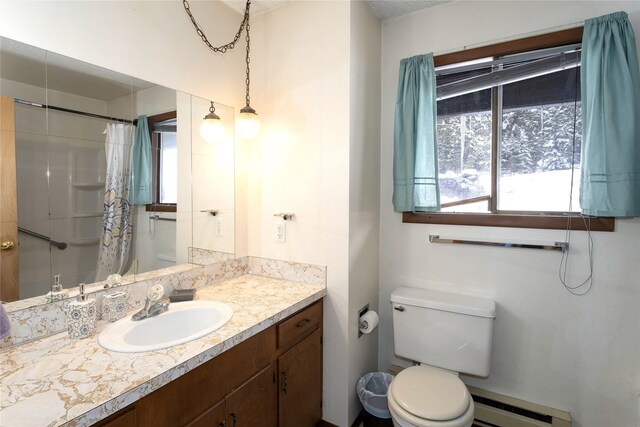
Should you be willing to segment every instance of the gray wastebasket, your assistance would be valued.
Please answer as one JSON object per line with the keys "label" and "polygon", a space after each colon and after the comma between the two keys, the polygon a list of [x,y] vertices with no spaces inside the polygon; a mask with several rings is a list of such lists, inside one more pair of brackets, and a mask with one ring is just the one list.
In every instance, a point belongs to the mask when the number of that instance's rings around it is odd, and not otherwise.
{"label": "gray wastebasket", "polygon": [[393,426],[387,400],[387,392],[390,384],[394,377],[390,374],[382,372],[373,372],[364,375],[359,380],[357,384],[357,392],[360,400],[365,410],[363,414],[363,421],[364,427],[382,427]]}

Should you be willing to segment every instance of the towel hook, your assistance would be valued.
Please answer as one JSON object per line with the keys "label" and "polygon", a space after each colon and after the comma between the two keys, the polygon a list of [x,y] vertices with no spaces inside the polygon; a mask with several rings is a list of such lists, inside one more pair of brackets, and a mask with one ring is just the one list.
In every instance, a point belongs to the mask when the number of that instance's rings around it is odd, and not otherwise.
{"label": "towel hook", "polygon": [[282,217],[282,219],[286,221],[291,220],[293,220],[294,214],[295,213],[277,213],[273,216]]}

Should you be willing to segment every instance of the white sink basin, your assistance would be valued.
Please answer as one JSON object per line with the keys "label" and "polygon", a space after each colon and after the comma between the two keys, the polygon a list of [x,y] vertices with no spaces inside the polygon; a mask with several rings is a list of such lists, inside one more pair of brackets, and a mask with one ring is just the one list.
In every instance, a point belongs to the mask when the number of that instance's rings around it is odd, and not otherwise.
{"label": "white sink basin", "polygon": [[144,352],[162,349],[185,343],[202,337],[224,326],[232,318],[233,310],[226,304],[214,301],[198,300],[170,304],[168,311],[156,316],[138,321],[132,321],[130,315],[106,327],[98,336],[98,341],[101,346],[108,350],[119,352]]}

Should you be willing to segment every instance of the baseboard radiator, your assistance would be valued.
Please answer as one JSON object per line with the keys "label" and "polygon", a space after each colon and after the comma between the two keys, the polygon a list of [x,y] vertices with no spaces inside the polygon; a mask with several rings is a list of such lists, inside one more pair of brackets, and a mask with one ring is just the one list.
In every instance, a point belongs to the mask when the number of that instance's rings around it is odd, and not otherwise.
{"label": "baseboard radiator", "polygon": [[[508,396],[470,386],[467,386],[474,400],[475,412],[474,427],[571,427],[572,423],[570,413]],[[389,373],[395,375],[404,368],[392,364],[389,369]]]}
{"label": "baseboard radiator", "polygon": [[572,424],[570,414],[567,412],[544,406],[496,393],[469,386],[467,386],[474,400],[475,410],[475,425],[485,427],[571,427]]}

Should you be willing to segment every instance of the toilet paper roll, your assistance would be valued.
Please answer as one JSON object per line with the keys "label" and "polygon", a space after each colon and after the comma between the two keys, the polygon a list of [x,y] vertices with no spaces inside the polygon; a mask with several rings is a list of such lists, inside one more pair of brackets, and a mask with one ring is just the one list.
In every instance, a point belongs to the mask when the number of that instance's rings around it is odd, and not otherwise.
{"label": "toilet paper roll", "polygon": [[359,328],[362,333],[369,334],[377,327],[379,322],[379,318],[378,314],[374,311],[371,310],[366,312],[360,317],[359,322],[360,328]]}

